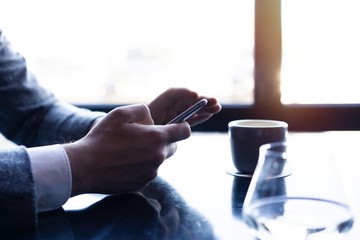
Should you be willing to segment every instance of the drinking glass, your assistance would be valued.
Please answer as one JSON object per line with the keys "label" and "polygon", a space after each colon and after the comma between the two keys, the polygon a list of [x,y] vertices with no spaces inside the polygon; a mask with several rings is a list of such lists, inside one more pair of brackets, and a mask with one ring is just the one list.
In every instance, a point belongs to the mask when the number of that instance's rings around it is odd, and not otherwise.
{"label": "drinking glass", "polygon": [[342,188],[339,176],[336,171],[336,165],[329,149],[314,145],[294,145],[284,142],[278,142],[261,146],[259,160],[244,201],[243,216],[246,223],[252,230],[257,238],[264,240],[274,239],[279,240],[301,240],[340,239],[351,229],[354,219],[350,208],[347,203],[345,194]]}

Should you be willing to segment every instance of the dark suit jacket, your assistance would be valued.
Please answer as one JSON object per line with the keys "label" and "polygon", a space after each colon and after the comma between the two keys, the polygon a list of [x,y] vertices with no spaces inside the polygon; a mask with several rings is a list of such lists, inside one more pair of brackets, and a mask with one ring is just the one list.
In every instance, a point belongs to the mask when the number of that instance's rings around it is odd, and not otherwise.
{"label": "dark suit jacket", "polygon": [[84,109],[80,109],[62,102],[55,98],[53,94],[40,86],[35,77],[27,68],[25,59],[20,55],[11,49],[12,48],[0,29],[0,132],[9,139],[16,143],[19,146],[9,149],[4,149],[0,144],[0,228],[7,227],[15,227],[30,226],[35,224],[37,220],[36,214],[35,193],[33,177],[31,171],[31,167],[26,147],[36,146],[66,142],[78,139],[84,136],[89,130],[91,125],[96,118],[104,114],[89,111]]}

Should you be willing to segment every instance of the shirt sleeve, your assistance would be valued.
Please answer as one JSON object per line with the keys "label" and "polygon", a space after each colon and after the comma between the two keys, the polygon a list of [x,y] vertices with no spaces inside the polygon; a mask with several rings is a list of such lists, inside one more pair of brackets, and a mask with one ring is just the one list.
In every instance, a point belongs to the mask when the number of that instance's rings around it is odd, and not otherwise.
{"label": "shirt sleeve", "polygon": [[71,196],[72,180],[70,165],[67,154],[62,146],[58,144],[54,145],[40,147],[28,148],[28,152],[29,156],[35,185],[36,197],[38,208],[38,212],[42,212],[54,210],[60,208],[69,198]]}

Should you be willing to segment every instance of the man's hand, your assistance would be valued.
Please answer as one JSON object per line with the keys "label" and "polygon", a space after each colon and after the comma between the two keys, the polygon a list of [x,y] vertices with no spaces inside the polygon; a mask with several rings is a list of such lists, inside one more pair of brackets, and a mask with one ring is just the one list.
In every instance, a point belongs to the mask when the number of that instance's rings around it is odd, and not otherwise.
{"label": "man's hand", "polygon": [[92,192],[101,193],[114,193],[137,190],[143,187],[150,181],[156,177],[158,168],[166,158],[170,157],[176,150],[176,142],[188,138],[191,133],[190,126],[186,123],[165,125],[167,126],[155,125],[150,113],[149,109],[146,105],[141,104],[117,108],[109,113],[95,125],[85,137],[76,142],[63,145],[68,155],[71,167],[73,183],[72,196],[83,193],[88,193]]}
{"label": "man's hand", "polygon": [[161,125],[165,124],[202,98],[206,98],[208,100],[208,104],[203,108],[195,115],[186,121],[192,126],[199,124],[207,120],[215,114],[221,110],[221,106],[215,98],[210,98],[198,95],[197,93],[184,88],[171,88],[166,91],[153,100],[148,106],[149,106],[155,124]]}

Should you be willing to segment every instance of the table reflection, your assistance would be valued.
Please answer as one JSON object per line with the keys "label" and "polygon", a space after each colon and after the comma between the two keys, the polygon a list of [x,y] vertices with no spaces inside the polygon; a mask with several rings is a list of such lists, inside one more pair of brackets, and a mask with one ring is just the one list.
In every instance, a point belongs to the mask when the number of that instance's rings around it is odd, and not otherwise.
{"label": "table reflection", "polygon": [[242,210],[243,204],[251,179],[252,178],[244,177],[234,177],[232,185],[232,195],[231,199],[232,207],[232,212],[233,216],[239,219],[242,219]]}
{"label": "table reflection", "polygon": [[194,209],[187,205],[181,196],[166,182],[162,179],[158,177],[142,190],[138,192],[120,194],[107,196],[95,203],[83,209],[66,211],[63,209],[45,213],[39,215],[39,223],[36,229],[30,229],[22,232],[21,236],[18,232],[7,233],[7,237],[11,237],[11,239],[137,239],[215,239],[212,227],[204,217]]}

